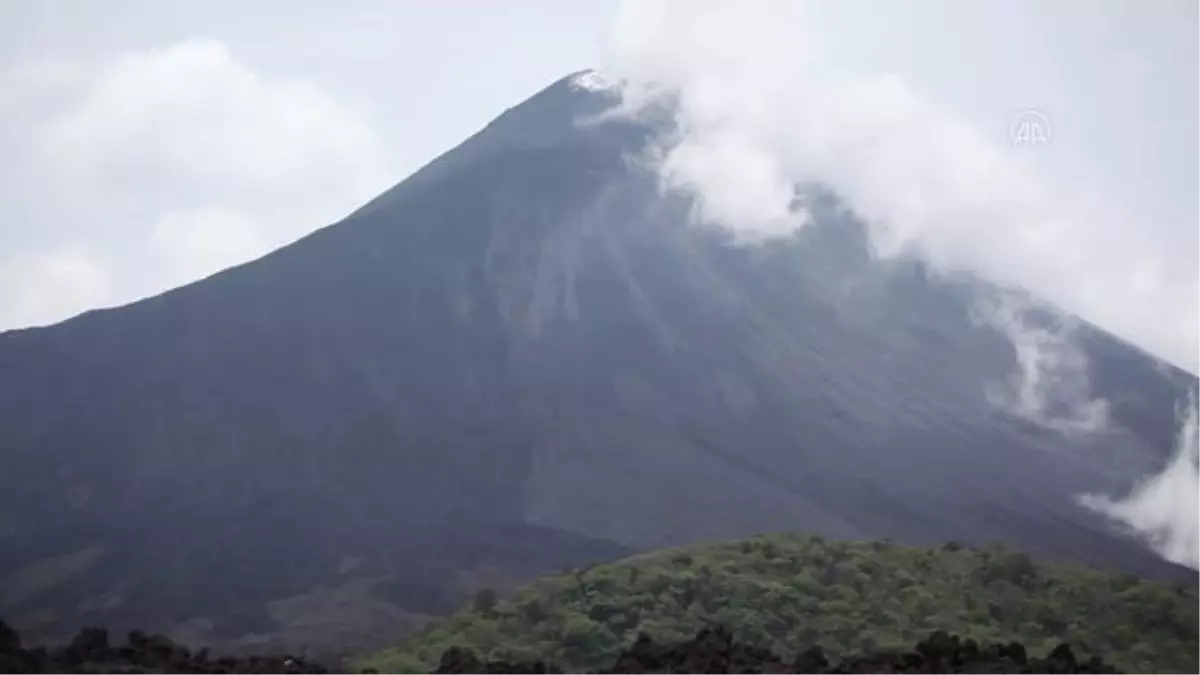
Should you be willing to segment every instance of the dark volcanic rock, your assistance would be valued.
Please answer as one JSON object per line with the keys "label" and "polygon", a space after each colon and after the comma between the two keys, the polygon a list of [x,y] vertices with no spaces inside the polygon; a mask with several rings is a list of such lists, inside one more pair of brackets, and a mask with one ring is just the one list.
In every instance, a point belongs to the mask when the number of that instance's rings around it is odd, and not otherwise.
{"label": "dark volcanic rock", "polygon": [[19,633],[0,620],[0,652],[7,653],[11,653],[20,650],[22,645]]}
{"label": "dark volcanic rock", "polygon": [[[85,662],[96,660],[102,660],[109,652],[108,634],[106,630],[98,628],[84,628],[72,641],[67,649],[73,659]],[[131,647],[133,642],[131,638]]]}
{"label": "dark volcanic rock", "polygon": [[0,673],[325,673],[329,671],[317,664],[287,655],[270,656],[224,657],[212,660],[205,654],[192,655],[187,649],[175,644],[164,636],[148,634],[138,631],[130,632],[126,646],[109,647],[107,630],[86,627],[65,648],[53,650],[37,649],[22,649],[14,631],[0,621]]}

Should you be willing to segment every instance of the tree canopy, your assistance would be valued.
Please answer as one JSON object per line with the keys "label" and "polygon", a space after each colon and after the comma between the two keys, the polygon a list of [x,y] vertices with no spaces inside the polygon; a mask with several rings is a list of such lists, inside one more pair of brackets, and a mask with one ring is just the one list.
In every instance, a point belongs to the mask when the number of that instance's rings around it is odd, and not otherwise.
{"label": "tree canopy", "polygon": [[738,638],[789,659],[816,645],[833,659],[879,650],[903,652],[935,630],[944,630],[983,644],[1017,642],[1042,654],[1065,642],[1083,656],[1097,656],[1128,672],[1194,672],[1198,657],[1196,585],[1170,586],[1081,566],[1039,563],[1024,553],[999,546],[923,548],[874,543],[837,542],[801,535],[769,535],[743,541],[660,551],[542,579],[507,596],[435,621],[401,644],[353,665],[385,672],[431,672],[447,648],[463,647],[488,660],[528,661],[546,659],[574,672],[605,668],[643,632],[660,642],[685,642],[706,626],[722,625]]}

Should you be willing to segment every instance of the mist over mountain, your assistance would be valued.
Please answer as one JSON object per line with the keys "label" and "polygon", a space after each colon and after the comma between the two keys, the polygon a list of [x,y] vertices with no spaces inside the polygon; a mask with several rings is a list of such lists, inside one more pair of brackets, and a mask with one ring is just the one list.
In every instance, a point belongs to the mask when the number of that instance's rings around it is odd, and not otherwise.
{"label": "mist over mountain", "polygon": [[913,258],[873,256],[865,223],[820,183],[795,188],[813,222],[790,236],[748,246],[722,229],[697,226],[690,196],[661,189],[659,177],[642,159],[667,118],[602,115],[615,104],[614,93],[575,74],[550,86],[349,217],[254,262],[135,304],[86,314],[53,326],[0,333],[0,614],[20,631],[54,638],[84,624],[169,631],[199,641],[252,644],[279,637],[299,643],[371,641],[453,609],[479,585],[503,586],[547,572],[657,547],[776,531],[918,543],[1002,540],[1040,554],[1171,580],[1195,580],[1194,572],[1163,560],[1079,501],[1080,494],[1121,494],[1168,463],[1174,442],[1175,404],[1197,388],[1196,379],[1080,320],[1065,317],[967,274],[946,275]]}

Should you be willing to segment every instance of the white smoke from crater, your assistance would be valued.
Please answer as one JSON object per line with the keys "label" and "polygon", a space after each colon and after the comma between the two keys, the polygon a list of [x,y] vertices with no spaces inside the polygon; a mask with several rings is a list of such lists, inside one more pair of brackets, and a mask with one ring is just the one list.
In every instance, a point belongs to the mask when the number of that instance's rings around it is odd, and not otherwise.
{"label": "white smoke from crater", "polygon": [[1162,472],[1143,481],[1123,499],[1117,500],[1101,495],[1086,495],[1080,499],[1083,504],[1122,523],[1146,541],[1153,549],[1166,559],[1196,569],[1200,568],[1200,494],[1197,490],[1200,455],[1200,435],[1197,402],[1194,396],[1179,414],[1180,421],[1173,456]]}
{"label": "white smoke from crater", "polygon": [[674,102],[676,132],[660,147],[659,168],[664,187],[692,194],[699,222],[725,227],[746,240],[757,240],[790,234],[809,222],[806,213],[795,207],[793,185],[816,183],[831,187],[869,226],[873,250],[880,258],[914,254],[941,271],[975,273],[1003,287],[1019,288],[1114,332],[1170,362],[1195,372],[1199,371],[1200,280],[1165,271],[1163,242],[1148,235],[1143,223],[1129,222],[1094,194],[1081,193],[1035,172],[1009,136],[1009,124],[986,132],[888,72],[839,68],[829,46],[848,36],[815,29],[823,4],[780,2],[628,2],[621,5],[613,25],[604,75],[619,86],[627,109],[636,111],[667,96]]}
{"label": "white smoke from crater", "polygon": [[[816,183],[831,186],[868,225],[872,250],[877,257],[918,256],[942,272],[975,272],[1003,286],[1056,288],[1066,268],[1083,267],[1079,249],[1066,243],[1081,233],[1010,157],[1012,148],[997,147],[975,129],[915,94],[899,78],[834,76],[818,67],[819,54],[804,47],[809,36],[793,3],[701,4],[638,3],[627,6],[617,22],[615,56],[609,72],[622,82],[626,101],[634,110],[664,94],[674,98],[676,130],[660,147],[658,167],[664,187],[688,193],[695,199],[697,222],[725,227],[747,242],[792,234],[809,222],[808,214],[794,202],[795,184]],[[1053,397],[1086,393],[1086,360],[1064,357],[1068,349],[989,307],[982,311],[1014,346],[1017,366],[1015,399],[994,391],[996,402],[1021,415],[1058,427],[1085,430],[1103,423],[1103,414],[1057,420],[1046,403]]]}
{"label": "white smoke from crater", "polygon": [[[604,72],[621,89],[625,112],[636,112],[668,99],[674,111],[675,134],[663,139],[655,155],[663,187],[693,196],[697,222],[724,227],[748,242],[789,235],[809,223],[808,215],[795,205],[793,185],[816,183],[831,187],[868,226],[872,253],[878,257],[916,256],[943,273],[967,272],[1084,318],[1193,373],[1199,371],[1200,281],[1167,266],[1163,242],[1147,235],[1149,229],[1102,203],[1101,195],[1077,192],[1029,169],[1007,131],[985,133],[952,110],[939,105],[894,74],[839,68],[828,47],[848,36],[814,29],[818,3],[763,2],[625,2],[618,11]],[[1031,323],[1026,307],[1004,301],[978,307],[977,319],[996,329],[1013,347],[1016,367],[1006,381],[987,383],[990,400],[1009,411],[1068,434],[1100,430],[1107,420],[1107,402],[1091,398],[1086,357],[1073,340],[1070,323]],[[1164,556],[1194,564],[1197,484],[1193,449],[1181,446],[1172,465],[1123,502],[1092,503],[1145,535]]]}

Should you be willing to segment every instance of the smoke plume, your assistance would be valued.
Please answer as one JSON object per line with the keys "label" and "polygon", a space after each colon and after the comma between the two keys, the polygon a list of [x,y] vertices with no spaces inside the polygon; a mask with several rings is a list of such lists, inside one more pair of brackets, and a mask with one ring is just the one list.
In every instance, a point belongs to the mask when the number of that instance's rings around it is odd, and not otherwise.
{"label": "smoke plume", "polygon": [[[841,67],[831,46],[851,36],[831,32],[821,22],[821,3],[764,2],[625,2],[614,21],[604,75],[619,86],[627,113],[669,99],[675,126],[654,154],[663,187],[693,196],[697,222],[724,227],[749,242],[790,235],[810,221],[794,199],[795,185],[817,183],[831,187],[868,226],[872,253],[879,258],[915,255],[942,273],[970,273],[1063,311],[1051,325],[1030,321],[1026,307],[1007,301],[978,307],[976,319],[996,329],[1013,346],[1016,367],[1007,380],[983,384],[994,404],[1065,433],[1093,432],[1106,424],[1107,403],[1090,397],[1087,360],[1073,340],[1069,315],[1081,316],[1168,361],[1197,373],[1200,281],[1162,271],[1168,268],[1163,243],[1093,195],[1035,172],[1007,133],[987,133],[888,71]],[[1092,500],[1092,504],[1144,534],[1163,555],[1195,565],[1196,498],[1195,441],[1181,445],[1171,466],[1120,503]]]}
{"label": "smoke plume", "polygon": [[1173,456],[1162,472],[1143,481],[1123,499],[1117,501],[1102,495],[1086,495],[1080,499],[1082,503],[1124,524],[1134,533],[1142,537],[1152,548],[1166,559],[1196,569],[1200,568],[1200,499],[1198,495],[1198,465],[1200,461],[1197,402],[1194,396],[1178,414],[1180,419]]}
{"label": "smoke plume", "polygon": [[1001,333],[1013,347],[1017,366],[1006,381],[987,383],[986,394],[992,404],[1027,420],[1065,433],[1090,433],[1102,430],[1107,424],[1108,402],[1091,396],[1086,355],[1074,339],[1075,322],[1069,316],[1035,305],[1011,294],[997,299],[980,300],[976,305],[975,322],[990,326]]}

